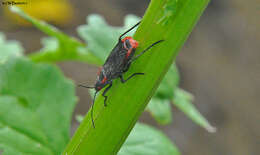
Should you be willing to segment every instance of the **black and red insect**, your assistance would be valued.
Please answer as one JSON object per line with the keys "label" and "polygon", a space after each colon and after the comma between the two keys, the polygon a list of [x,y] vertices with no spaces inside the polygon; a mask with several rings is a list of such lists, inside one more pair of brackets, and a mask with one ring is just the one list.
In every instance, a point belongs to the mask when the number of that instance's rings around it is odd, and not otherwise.
{"label": "black and red insect", "polygon": [[123,36],[136,27],[141,23],[139,21],[137,24],[132,27],[124,33],[119,37],[118,42],[109,55],[104,64],[100,69],[98,73],[98,76],[94,87],[85,86],[83,85],[79,85],[79,86],[87,88],[92,88],[96,90],[91,110],[91,116],[93,127],[95,128],[93,117],[93,109],[95,101],[96,94],[103,88],[108,85],[103,92],[102,95],[104,98],[104,106],[107,106],[106,102],[108,97],[109,96],[106,96],[107,91],[112,87],[112,83],[114,79],[120,78],[121,82],[124,83],[133,77],[137,75],[144,75],[144,73],[134,73],[130,76],[128,78],[124,79],[123,74],[128,71],[129,67],[130,67],[131,63],[143,54],[152,47],[157,44],[163,41],[163,40],[156,41],[138,55],[134,56],[136,48],[138,47],[138,41],[134,40],[133,38],[128,36],[122,39]]}

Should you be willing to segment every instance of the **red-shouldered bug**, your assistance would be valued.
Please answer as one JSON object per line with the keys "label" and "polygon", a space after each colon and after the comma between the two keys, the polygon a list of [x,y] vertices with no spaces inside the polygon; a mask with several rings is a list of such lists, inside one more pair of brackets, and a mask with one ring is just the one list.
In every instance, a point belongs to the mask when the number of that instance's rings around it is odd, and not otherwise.
{"label": "red-shouldered bug", "polygon": [[104,100],[104,106],[107,106],[106,102],[107,100],[107,96],[105,95],[112,86],[113,79],[120,78],[121,82],[124,83],[133,77],[137,75],[144,75],[144,73],[134,73],[126,79],[123,78],[123,73],[127,72],[132,62],[142,55],[143,54],[152,47],[157,44],[163,41],[163,40],[156,41],[147,48],[141,52],[141,53],[134,57],[135,51],[138,46],[138,42],[131,37],[128,36],[122,39],[123,36],[136,27],[141,23],[139,21],[138,23],[122,34],[120,36],[118,40],[118,42],[106,60],[104,64],[100,69],[98,73],[98,76],[94,87],[85,86],[83,85],[79,85],[79,86],[87,88],[94,88],[96,91],[94,96],[93,103],[91,109],[91,118],[94,129],[96,127],[95,126],[93,118],[93,111],[95,100],[96,94],[103,88],[107,85],[109,85],[110,86],[106,87],[102,94],[102,95],[105,99]]}

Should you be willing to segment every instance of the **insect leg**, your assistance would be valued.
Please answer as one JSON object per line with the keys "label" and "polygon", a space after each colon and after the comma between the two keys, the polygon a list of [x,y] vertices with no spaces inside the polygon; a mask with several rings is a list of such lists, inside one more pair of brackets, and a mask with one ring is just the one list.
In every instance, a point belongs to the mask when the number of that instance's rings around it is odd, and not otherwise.
{"label": "insect leg", "polygon": [[139,54],[131,59],[130,62],[134,61],[135,60],[147,51],[152,47],[157,44],[165,40],[160,40],[156,42],[155,42],[148,47]]}
{"label": "insect leg", "polygon": [[123,75],[121,75],[119,76],[122,83],[124,83],[128,81],[128,80],[137,75],[144,75],[144,73],[133,73],[132,75],[125,80],[123,79]]}
{"label": "insect leg", "polygon": [[112,81],[109,86],[106,88],[102,94],[102,95],[105,99],[104,100],[104,106],[107,106],[106,101],[108,96],[105,95],[108,90],[112,87]]}

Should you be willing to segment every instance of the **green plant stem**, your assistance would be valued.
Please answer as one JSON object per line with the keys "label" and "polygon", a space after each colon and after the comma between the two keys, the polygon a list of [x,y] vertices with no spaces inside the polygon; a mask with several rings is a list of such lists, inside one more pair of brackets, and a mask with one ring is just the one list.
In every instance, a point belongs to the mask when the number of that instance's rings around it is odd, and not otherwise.
{"label": "green plant stem", "polygon": [[[57,50],[51,51],[40,51],[33,53],[29,54],[28,56],[32,61],[37,62],[46,62],[50,63],[68,61],[72,61],[86,62],[89,64],[91,64],[99,66],[101,65],[102,61],[92,54],[91,52],[87,51],[83,54],[77,51],[77,47],[73,48],[69,47],[70,48],[61,48]],[[66,44],[65,42],[64,44]]]}
{"label": "green plant stem", "polygon": [[[135,39],[139,41],[140,45],[137,51],[138,54],[149,45],[157,40],[164,39],[165,41],[150,50],[132,64],[129,71],[123,77],[127,77],[136,72],[144,72],[146,75],[136,77],[130,80],[125,84],[121,84],[119,80],[115,80],[111,89],[108,93],[107,107],[102,106],[104,99],[101,95],[96,100],[94,112],[94,117],[96,128],[94,129],[91,124],[90,113],[87,114],[80,126],[67,146],[63,154],[66,155],[75,154],[79,155],[88,154],[92,155],[96,154],[100,155],[115,154],[117,153],[141,114],[143,112],[146,105],[154,93],[161,80],[169,68],[170,65],[175,58],[178,52],[205,8],[209,1],[207,0],[178,0],[177,7],[178,8],[174,14],[168,14],[165,17],[165,9],[170,0],[153,0],[149,6],[140,26],[135,35]],[[162,17],[164,22],[162,24]]]}

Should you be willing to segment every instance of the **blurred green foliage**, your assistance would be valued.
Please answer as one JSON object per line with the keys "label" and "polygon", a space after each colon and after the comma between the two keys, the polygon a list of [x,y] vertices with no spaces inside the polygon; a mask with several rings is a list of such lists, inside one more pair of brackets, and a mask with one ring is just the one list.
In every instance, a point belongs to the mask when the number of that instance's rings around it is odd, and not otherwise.
{"label": "blurred green foliage", "polygon": [[1,51],[0,58],[0,63],[3,63],[10,57],[20,56],[23,55],[23,51],[24,51],[23,47],[21,46],[19,42],[15,41],[6,41],[6,39],[3,33],[0,33],[0,53]]}
{"label": "blurred green foliage", "polygon": [[135,155],[133,154],[140,155],[178,155],[180,154],[178,150],[166,136],[161,132],[147,125],[141,123],[137,123],[130,134],[118,153],[118,155]]}
{"label": "blurred green foliage", "polygon": [[15,152],[20,152],[17,154],[60,154],[70,139],[70,124],[73,111],[76,103],[75,88],[73,82],[65,78],[58,68],[52,65],[44,64],[36,64],[23,57],[17,58],[10,58],[3,64],[1,64],[1,69],[5,69],[6,72],[0,72],[0,134],[0,148],[4,150],[3,154],[9,155]]}

